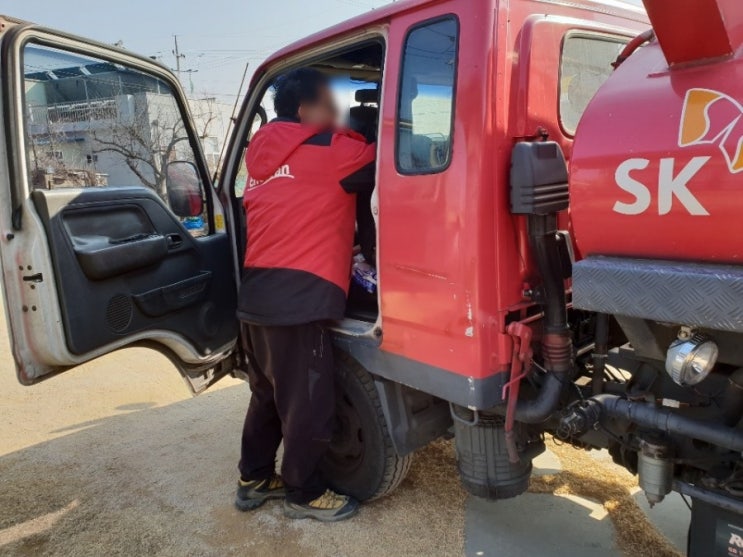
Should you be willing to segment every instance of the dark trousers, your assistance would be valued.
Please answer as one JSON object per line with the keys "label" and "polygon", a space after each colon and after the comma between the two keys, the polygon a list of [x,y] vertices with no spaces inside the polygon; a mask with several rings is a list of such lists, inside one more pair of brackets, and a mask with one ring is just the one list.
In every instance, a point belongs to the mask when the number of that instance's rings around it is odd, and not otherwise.
{"label": "dark trousers", "polygon": [[327,487],[318,468],[327,450],[332,432],[335,409],[333,362],[332,346],[329,333],[317,323],[288,326],[263,326],[243,323],[243,343],[250,362],[249,381],[252,394],[243,429],[241,457],[239,468],[242,480],[266,479],[274,475],[276,452],[283,438],[284,448],[281,475],[287,488],[287,499],[296,503],[307,503],[323,493]]}

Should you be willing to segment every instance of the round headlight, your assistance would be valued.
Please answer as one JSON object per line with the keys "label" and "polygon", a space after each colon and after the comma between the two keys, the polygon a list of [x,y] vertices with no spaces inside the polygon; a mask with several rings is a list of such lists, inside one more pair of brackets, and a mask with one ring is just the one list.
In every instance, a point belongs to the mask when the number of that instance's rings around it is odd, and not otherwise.
{"label": "round headlight", "polygon": [[715,366],[718,355],[718,347],[716,343],[703,335],[698,334],[688,339],[674,341],[668,349],[666,361],[666,371],[676,383],[682,386],[694,386],[706,378]]}

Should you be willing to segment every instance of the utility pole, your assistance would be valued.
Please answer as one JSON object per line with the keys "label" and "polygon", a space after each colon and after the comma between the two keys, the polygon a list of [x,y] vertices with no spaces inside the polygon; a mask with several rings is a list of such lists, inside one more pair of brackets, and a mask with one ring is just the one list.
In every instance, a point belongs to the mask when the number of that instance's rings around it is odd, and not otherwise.
{"label": "utility pole", "polygon": [[186,58],[186,55],[180,52],[179,47],[177,35],[173,35],[174,39],[174,48],[172,52],[175,58],[176,62],[176,67],[174,70],[180,83],[183,84],[182,77],[182,73],[189,73],[190,92],[193,93],[193,88],[192,74],[197,72],[199,70],[191,69],[181,70],[181,60]]}
{"label": "utility pole", "polygon": [[175,57],[176,61],[176,70],[175,70],[178,76],[180,80],[181,64],[181,58],[185,58],[185,55],[180,53],[179,48],[177,35],[174,35],[174,50],[172,51]]}

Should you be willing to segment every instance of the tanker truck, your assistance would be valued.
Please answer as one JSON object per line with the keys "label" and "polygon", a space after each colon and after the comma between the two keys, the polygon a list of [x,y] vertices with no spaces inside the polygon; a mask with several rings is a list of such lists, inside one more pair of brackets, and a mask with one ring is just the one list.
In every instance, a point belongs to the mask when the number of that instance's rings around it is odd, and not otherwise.
{"label": "tanker truck", "polygon": [[[737,0],[645,0],[645,6],[620,0],[407,0],[392,4],[297,41],[269,57],[255,70],[214,176],[210,174],[199,129],[176,76],[155,59],[7,17],[0,21],[0,249],[6,312],[19,382],[30,386],[115,350],[140,344],[166,354],[196,394],[228,375],[242,376],[247,366],[235,312],[246,238],[242,194],[248,181],[243,160],[253,133],[271,118],[272,83],[288,69],[307,65],[329,74],[339,97],[347,100],[348,124],[377,144],[376,187],[371,198],[358,201],[375,241],[369,252],[377,271],[377,291],[349,298],[345,319],[333,323],[337,372],[337,427],[323,468],[336,489],[365,501],[383,496],[403,482],[416,449],[453,434],[462,485],[477,496],[501,500],[527,490],[534,457],[544,450],[547,436],[580,448],[603,449],[637,477],[651,505],[675,490],[692,499],[689,553],[695,557],[743,553],[743,427],[743,254],[734,187],[743,166],[743,96],[738,85],[743,39],[743,5]],[[82,171],[95,178],[75,185],[64,177]]]}
{"label": "tanker truck", "polygon": [[572,266],[572,308],[592,314],[595,347],[585,369],[590,369],[592,388],[562,408],[554,433],[564,438],[607,446],[615,461],[636,473],[651,505],[673,490],[689,496],[692,502],[689,555],[740,555],[743,502],[738,486],[741,470],[743,358],[740,351],[743,329],[742,233],[735,201],[743,170],[743,107],[739,81],[743,40],[743,4],[734,0],[700,0],[676,2],[644,0],[653,30],[639,36],[616,61],[616,70],[589,104],[578,127],[570,164],[570,218],[579,260]]}

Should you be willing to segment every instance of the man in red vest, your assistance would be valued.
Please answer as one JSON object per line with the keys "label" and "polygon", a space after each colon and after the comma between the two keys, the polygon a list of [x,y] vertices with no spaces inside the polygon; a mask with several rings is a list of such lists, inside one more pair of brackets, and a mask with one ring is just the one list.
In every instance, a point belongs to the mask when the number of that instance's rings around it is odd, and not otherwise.
{"label": "man in red vest", "polygon": [[[240,475],[236,504],[242,511],[256,508],[269,499],[286,497],[283,510],[288,517],[336,521],[351,517],[358,509],[358,502],[328,489],[318,469],[331,438],[335,404],[332,342],[324,323],[343,318],[350,277],[355,221],[356,193],[373,189],[376,146],[354,132],[335,128],[339,113],[326,76],[313,69],[303,68],[291,71],[276,82],[274,102],[277,118],[260,129],[251,140],[246,155],[248,178],[244,199],[247,222],[247,249],[237,315],[242,322],[244,343],[251,364],[250,383],[252,395],[243,430]],[[284,452],[280,477],[275,474],[276,451],[283,438]]]}

